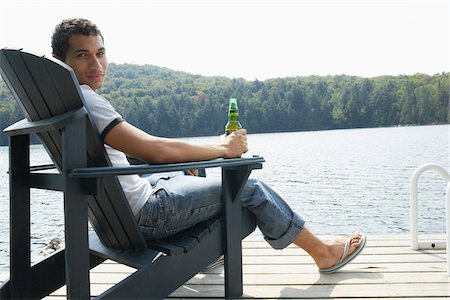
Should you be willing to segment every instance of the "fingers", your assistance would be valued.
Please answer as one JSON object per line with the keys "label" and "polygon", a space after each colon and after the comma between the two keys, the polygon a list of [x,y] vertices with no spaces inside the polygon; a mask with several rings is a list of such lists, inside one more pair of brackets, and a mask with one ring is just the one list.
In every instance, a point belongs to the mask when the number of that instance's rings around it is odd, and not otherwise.
{"label": "fingers", "polygon": [[240,129],[231,133],[230,135],[234,135],[234,137],[231,137],[237,139],[238,143],[242,146],[241,153],[244,153],[248,151],[247,134],[247,130],[245,129]]}
{"label": "fingers", "polygon": [[230,135],[233,134],[238,137],[242,139],[243,141],[247,141],[247,130],[245,129],[240,129],[238,130],[237,130],[231,133]]}
{"label": "fingers", "polygon": [[248,146],[246,130],[243,130],[242,134],[241,132],[241,143],[243,148],[242,149],[242,153],[246,153],[248,150]]}
{"label": "fingers", "polygon": [[198,169],[187,169],[189,170],[185,170],[185,175],[194,176],[198,176]]}
{"label": "fingers", "polygon": [[230,157],[240,157],[244,152],[245,154],[248,150],[247,135],[247,130],[245,129],[241,129],[234,131],[227,136],[223,135],[219,137],[229,146],[227,146],[230,150],[229,158]]}

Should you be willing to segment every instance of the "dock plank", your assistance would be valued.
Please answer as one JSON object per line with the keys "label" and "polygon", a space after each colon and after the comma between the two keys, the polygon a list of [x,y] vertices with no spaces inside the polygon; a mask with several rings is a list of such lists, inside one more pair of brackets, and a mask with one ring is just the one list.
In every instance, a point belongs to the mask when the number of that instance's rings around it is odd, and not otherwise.
{"label": "dock plank", "polygon": [[[330,299],[334,298],[347,299],[386,299],[399,298],[411,300],[450,298],[450,281],[446,267],[446,250],[430,250],[416,251],[410,249],[408,235],[369,236],[366,248],[358,258],[339,272],[332,274],[319,274],[312,259],[302,250],[292,247],[281,251],[272,249],[260,236],[251,236],[243,242],[244,299]],[[222,298],[224,294],[223,279],[224,281],[223,267],[198,274],[170,295],[169,299],[213,299]],[[96,296],[136,270],[111,261],[107,261],[91,271],[92,293]],[[62,288],[46,298],[51,300],[64,299],[66,289]],[[432,240],[443,241],[444,235],[433,235]]]}
{"label": "dock plank", "polygon": [[[266,285],[262,286],[258,285],[245,285],[243,298],[288,298],[293,299],[297,298],[310,299],[322,298],[323,299],[349,297],[373,298],[386,297],[431,297],[448,296],[448,284],[439,284],[385,284],[381,286],[372,284],[346,285],[342,284],[322,285],[318,284],[312,285]],[[200,296],[210,298],[219,298],[223,297],[223,287],[215,285],[202,285],[198,286],[184,286],[173,293],[172,296],[181,298],[198,297]]]}

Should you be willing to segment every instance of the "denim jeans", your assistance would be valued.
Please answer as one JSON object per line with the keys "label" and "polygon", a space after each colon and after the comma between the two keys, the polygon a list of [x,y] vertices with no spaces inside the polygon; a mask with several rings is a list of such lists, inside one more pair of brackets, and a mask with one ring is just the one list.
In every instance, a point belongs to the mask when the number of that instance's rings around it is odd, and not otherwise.
{"label": "denim jeans", "polygon": [[[139,227],[147,240],[160,239],[171,235],[217,215],[221,212],[221,178],[187,176],[182,172],[155,173],[145,178],[150,182],[155,191],[142,209],[139,221]],[[256,216],[257,224],[267,242],[275,249],[282,249],[293,242],[304,226],[304,220],[292,210],[282,198],[262,181],[249,178],[243,190],[241,196],[243,206],[247,208]]]}

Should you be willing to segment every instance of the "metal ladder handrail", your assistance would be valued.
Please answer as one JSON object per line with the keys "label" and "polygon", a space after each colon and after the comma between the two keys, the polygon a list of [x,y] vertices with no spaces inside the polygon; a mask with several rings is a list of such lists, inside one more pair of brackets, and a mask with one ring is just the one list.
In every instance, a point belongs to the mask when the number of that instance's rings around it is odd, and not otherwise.
{"label": "metal ladder handrail", "polygon": [[[447,273],[450,277],[450,251],[448,251],[450,239],[450,176],[446,170],[437,164],[428,163],[421,166],[414,171],[411,177],[410,194],[410,211],[411,233],[411,247],[413,250],[426,249],[447,249]],[[426,171],[435,171],[445,180],[447,185],[446,190],[446,243],[434,242],[419,242],[418,239],[418,184],[419,177]]]}

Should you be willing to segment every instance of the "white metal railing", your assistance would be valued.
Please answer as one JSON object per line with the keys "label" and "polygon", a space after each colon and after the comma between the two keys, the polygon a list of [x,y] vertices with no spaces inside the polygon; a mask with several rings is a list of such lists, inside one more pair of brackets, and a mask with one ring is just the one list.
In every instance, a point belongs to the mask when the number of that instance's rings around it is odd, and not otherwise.
{"label": "white metal railing", "polygon": [[[450,239],[450,176],[445,169],[438,165],[434,164],[424,164],[414,171],[411,178],[410,193],[410,202],[411,200],[410,209],[411,235],[411,247],[413,250],[426,249],[447,249],[447,273],[450,277],[450,251],[448,251]],[[445,181],[447,185],[446,192],[446,242],[419,242],[418,237],[418,181],[420,176],[428,170],[437,172]]]}

